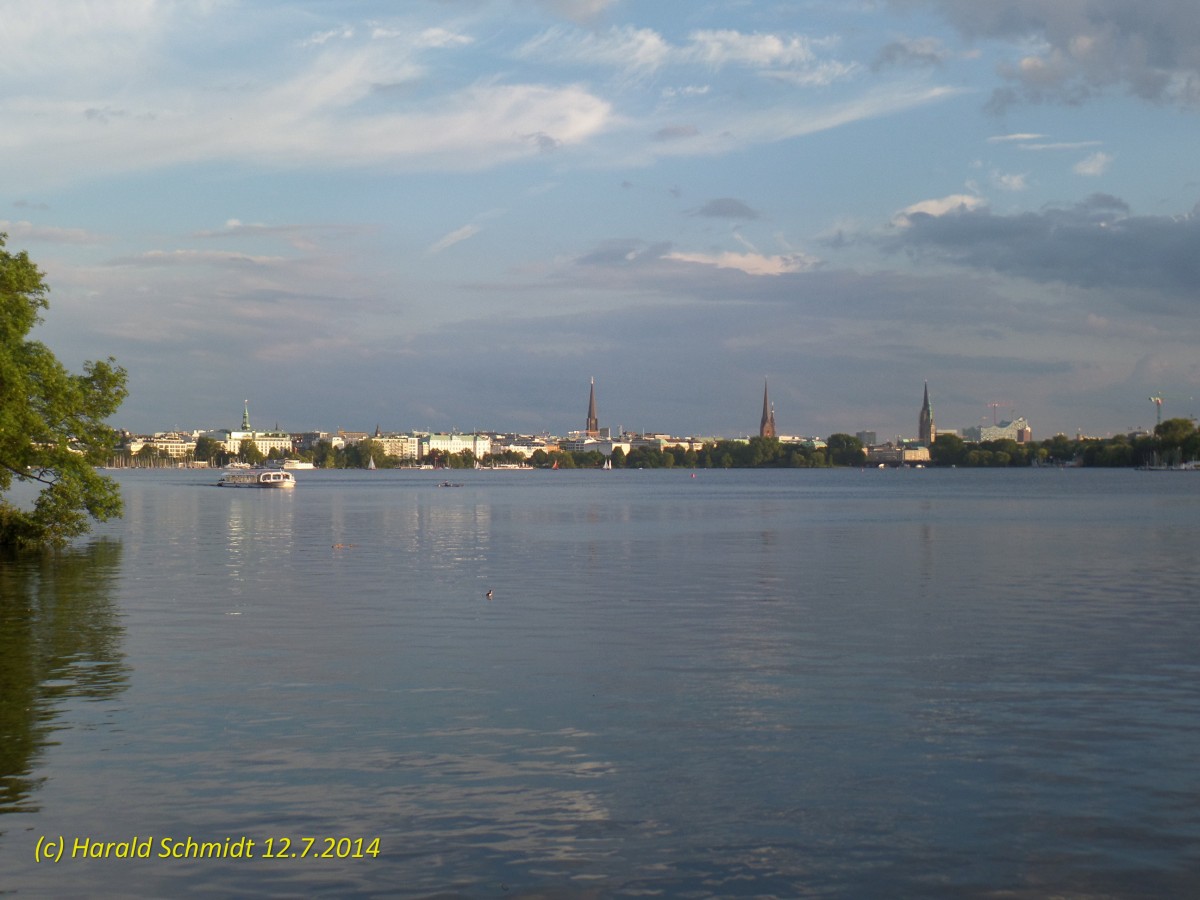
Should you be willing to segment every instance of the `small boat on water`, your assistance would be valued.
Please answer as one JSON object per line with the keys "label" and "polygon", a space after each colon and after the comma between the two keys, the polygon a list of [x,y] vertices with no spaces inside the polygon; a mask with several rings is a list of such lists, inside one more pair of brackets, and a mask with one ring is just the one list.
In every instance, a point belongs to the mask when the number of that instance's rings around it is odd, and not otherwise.
{"label": "small boat on water", "polygon": [[246,470],[233,470],[224,475],[217,486],[260,488],[294,488],[296,483],[294,477],[290,472],[273,469],[250,469]]}

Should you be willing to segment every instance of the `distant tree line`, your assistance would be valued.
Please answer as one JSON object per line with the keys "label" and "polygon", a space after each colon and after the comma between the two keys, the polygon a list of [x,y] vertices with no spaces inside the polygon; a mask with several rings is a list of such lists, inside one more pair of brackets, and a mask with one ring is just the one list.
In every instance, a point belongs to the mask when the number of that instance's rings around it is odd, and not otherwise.
{"label": "distant tree line", "polygon": [[1071,439],[1061,434],[1041,442],[1018,443],[1010,439],[969,443],[954,435],[940,434],[930,449],[932,464],[942,466],[977,467],[1002,467],[1048,465],[1074,465],[1088,467],[1134,467],[1150,465],[1176,465],[1183,462],[1200,459],[1200,433],[1192,419],[1172,418],[1157,425],[1153,434],[1133,436],[1119,435],[1104,439]]}

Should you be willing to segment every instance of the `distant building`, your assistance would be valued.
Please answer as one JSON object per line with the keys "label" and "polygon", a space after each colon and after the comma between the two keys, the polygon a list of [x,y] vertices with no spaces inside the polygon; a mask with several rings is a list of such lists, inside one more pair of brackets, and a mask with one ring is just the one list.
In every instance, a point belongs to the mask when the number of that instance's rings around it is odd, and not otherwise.
{"label": "distant building", "polygon": [[763,410],[760,425],[759,436],[765,438],[773,438],[777,436],[775,419],[773,406],[769,402],[766,378],[764,380]]}
{"label": "distant building", "polygon": [[528,458],[539,449],[547,453],[559,448],[558,444],[541,437],[526,435],[492,435],[491,440],[491,451],[493,455],[509,452]]}
{"label": "distant building", "polygon": [[901,466],[924,465],[930,461],[930,453],[928,447],[914,444],[889,445],[865,448],[865,459],[867,465],[896,467]]}
{"label": "distant building", "polygon": [[1011,421],[1006,421],[990,426],[980,426],[978,440],[981,442],[1006,439],[1014,440],[1019,443],[1026,443],[1032,441],[1032,432],[1028,421],[1023,417],[1019,417]]}
{"label": "distant building", "polygon": [[221,444],[224,451],[232,456],[240,453],[243,442],[249,442],[255,445],[260,453],[266,457],[273,449],[285,453],[293,452],[295,442],[289,433],[278,431],[259,432],[251,429],[247,402],[244,407],[240,430],[222,430],[206,432],[204,436]]}
{"label": "distant building", "polygon": [[440,434],[433,433],[420,437],[420,454],[421,458],[427,457],[431,451],[438,451],[451,455],[455,455],[469,450],[477,460],[491,452],[491,440],[487,435],[473,434]]}
{"label": "distant building", "polygon": [[856,433],[856,437],[864,447],[868,447],[878,444],[876,431],[861,431]]}
{"label": "distant building", "polygon": [[138,437],[130,436],[122,443],[122,447],[132,456],[136,456],[144,447],[149,446],[160,454],[178,460],[190,458],[195,450],[196,442],[194,436],[175,432],[159,432],[149,437]]}
{"label": "distant building", "polygon": [[384,434],[377,428],[376,435],[371,438],[372,442],[380,446],[385,455],[403,460],[415,460],[419,458],[421,442],[421,437],[413,434]]}
{"label": "distant building", "polygon": [[929,398],[928,385],[925,381],[923,403],[919,415],[917,442],[927,447],[932,445],[936,439],[936,431],[933,413]]}
{"label": "distant building", "polygon": [[293,436],[297,449],[308,451],[315,449],[317,444],[323,442],[333,445],[333,440],[329,432],[324,432],[316,431],[314,432],[306,432],[295,434]]}

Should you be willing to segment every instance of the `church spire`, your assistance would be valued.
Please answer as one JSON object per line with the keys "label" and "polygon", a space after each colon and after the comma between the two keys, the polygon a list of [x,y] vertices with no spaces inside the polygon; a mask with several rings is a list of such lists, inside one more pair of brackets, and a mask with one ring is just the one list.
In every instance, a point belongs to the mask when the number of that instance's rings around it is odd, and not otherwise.
{"label": "church spire", "polygon": [[923,403],[919,414],[918,433],[918,442],[930,447],[936,439],[936,432],[933,413],[929,398],[928,383],[925,381]]}
{"label": "church spire", "polygon": [[244,408],[242,420],[241,429],[244,433],[250,431],[250,423],[248,409],[248,400],[244,400]]}
{"label": "church spire", "polygon": [[760,423],[760,437],[769,438],[776,437],[776,430],[773,406],[770,403],[768,396],[767,380],[764,378],[764,388],[762,417]]}
{"label": "church spire", "polygon": [[585,431],[588,437],[599,437],[599,432],[598,420],[596,406],[594,384],[594,377],[592,377],[591,382],[587,415],[587,421]]}

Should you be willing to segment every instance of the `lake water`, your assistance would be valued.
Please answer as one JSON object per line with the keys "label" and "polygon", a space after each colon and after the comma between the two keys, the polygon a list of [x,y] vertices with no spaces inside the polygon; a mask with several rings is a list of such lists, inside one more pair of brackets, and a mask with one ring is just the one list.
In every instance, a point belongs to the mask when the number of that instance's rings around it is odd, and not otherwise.
{"label": "lake water", "polygon": [[[640,897],[1200,897],[1200,474],[1083,470],[932,470],[299,472],[295,492],[215,489],[212,471],[119,472],[127,515],[59,557],[0,560],[0,893],[17,896]],[[232,848],[226,858],[189,858],[187,839]]]}

